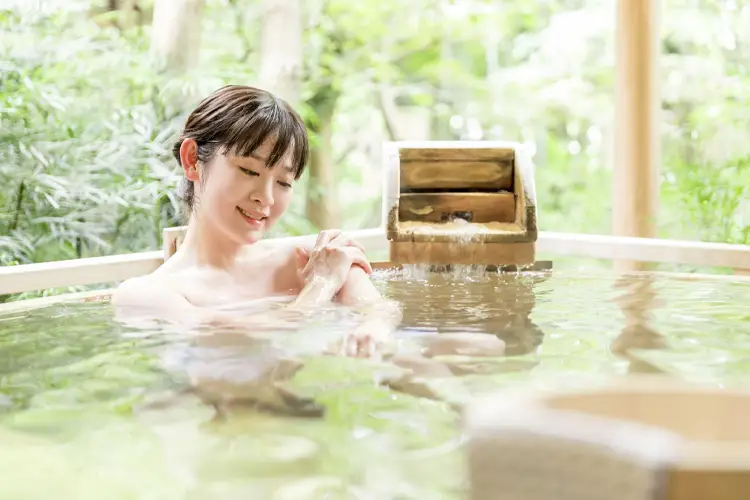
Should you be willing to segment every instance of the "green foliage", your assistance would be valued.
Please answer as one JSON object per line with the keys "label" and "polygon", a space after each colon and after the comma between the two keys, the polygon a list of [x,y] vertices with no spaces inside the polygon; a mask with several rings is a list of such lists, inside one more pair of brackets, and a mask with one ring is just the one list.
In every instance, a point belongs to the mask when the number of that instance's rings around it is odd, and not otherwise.
{"label": "green foliage", "polygon": [[733,160],[718,168],[714,166],[679,163],[669,164],[662,192],[664,205],[668,207],[665,216],[672,219],[671,230],[667,233],[673,237],[685,239],[698,238],[702,240],[747,244],[750,240],[750,156]]}
{"label": "green foliage", "polygon": [[92,22],[77,20],[63,14],[28,13],[23,15],[7,11],[2,17],[4,55],[0,91],[2,111],[2,148],[0,152],[0,172],[5,182],[0,194],[3,210],[0,225],[5,241],[12,242],[0,255],[4,264],[45,261],[137,250],[158,245],[160,220],[173,222],[178,205],[174,195],[176,176],[165,160],[174,126],[160,95],[158,78],[151,73],[139,47],[115,31],[101,29]]}

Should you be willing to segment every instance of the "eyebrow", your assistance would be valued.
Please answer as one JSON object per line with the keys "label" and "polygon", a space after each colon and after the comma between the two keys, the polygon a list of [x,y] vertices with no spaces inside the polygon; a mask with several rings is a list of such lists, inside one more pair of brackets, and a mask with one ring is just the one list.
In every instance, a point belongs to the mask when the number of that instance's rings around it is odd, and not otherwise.
{"label": "eyebrow", "polygon": [[[250,156],[254,159],[261,161],[265,164],[267,164],[268,160],[268,159],[254,153],[251,153]],[[286,170],[293,171],[293,167],[291,163],[292,162],[286,161],[283,166]]]}

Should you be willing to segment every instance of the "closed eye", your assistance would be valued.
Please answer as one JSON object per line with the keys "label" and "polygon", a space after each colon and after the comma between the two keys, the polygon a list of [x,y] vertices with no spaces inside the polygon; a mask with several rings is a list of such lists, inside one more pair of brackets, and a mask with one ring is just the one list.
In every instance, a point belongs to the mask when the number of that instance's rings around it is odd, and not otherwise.
{"label": "closed eye", "polygon": [[285,188],[286,189],[290,189],[292,186],[292,184],[287,182],[282,181],[278,181],[278,184]]}
{"label": "closed eye", "polygon": [[254,171],[241,167],[238,168],[245,174],[252,177],[256,177],[260,175],[260,174]]}

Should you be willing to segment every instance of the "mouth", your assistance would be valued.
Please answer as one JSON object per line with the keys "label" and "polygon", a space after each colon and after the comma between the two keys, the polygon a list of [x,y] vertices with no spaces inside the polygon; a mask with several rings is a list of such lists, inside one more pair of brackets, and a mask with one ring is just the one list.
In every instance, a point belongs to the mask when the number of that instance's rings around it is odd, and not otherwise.
{"label": "mouth", "polygon": [[245,218],[247,222],[254,224],[259,224],[264,222],[268,217],[261,214],[254,213],[248,212],[239,207],[236,207],[238,212]]}

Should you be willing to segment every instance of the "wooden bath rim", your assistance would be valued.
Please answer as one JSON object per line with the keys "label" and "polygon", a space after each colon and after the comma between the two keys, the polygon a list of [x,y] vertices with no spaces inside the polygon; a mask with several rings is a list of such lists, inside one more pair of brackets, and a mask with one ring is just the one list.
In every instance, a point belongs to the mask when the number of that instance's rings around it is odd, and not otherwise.
{"label": "wooden bath rim", "polygon": [[[750,246],[746,245],[565,233],[540,232],[536,245],[537,254],[554,257],[563,256],[602,259],[614,261],[619,259],[643,262],[727,267],[733,269],[736,274],[730,275],[686,273],[649,273],[691,280],[715,280],[743,282],[750,282]],[[163,250],[128,254],[13,266],[0,267],[0,294],[8,294],[70,286],[104,284],[110,284],[132,277],[151,273],[175,252],[185,233],[185,226],[163,230]],[[388,255],[389,247],[385,227],[351,231],[346,234],[364,246],[369,255]],[[72,300],[87,294],[65,294],[52,297],[30,299],[0,304],[0,311],[16,310],[19,302],[27,302],[30,307],[46,299],[56,302],[67,297]],[[314,241],[316,235],[277,238],[291,244]],[[376,268],[392,267],[389,258],[372,260]],[[92,294],[102,294],[101,290]]]}

